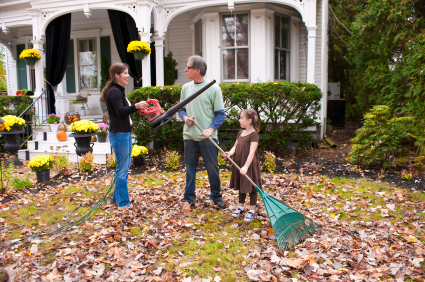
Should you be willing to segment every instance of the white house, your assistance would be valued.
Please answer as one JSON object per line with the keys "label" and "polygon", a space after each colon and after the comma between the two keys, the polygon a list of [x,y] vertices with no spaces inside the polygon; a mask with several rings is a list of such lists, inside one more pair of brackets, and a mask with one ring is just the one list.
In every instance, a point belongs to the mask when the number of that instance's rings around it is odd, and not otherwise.
{"label": "white house", "polygon": [[[127,13],[134,21],[141,40],[150,43],[155,52],[141,61],[143,86],[164,85],[163,57],[171,50],[178,63],[176,84],[183,84],[188,81],[185,75],[186,60],[190,55],[198,54],[204,57],[208,64],[207,78],[223,82],[245,81],[249,82],[286,80],[314,83],[323,90],[327,89],[327,57],[328,47],[327,42],[328,0],[271,0],[267,1],[227,0],[89,0],[5,0],[0,2],[0,43],[4,44],[9,51],[7,58],[8,95],[14,95],[18,89],[24,88],[33,90],[36,98],[47,87],[44,79],[45,71],[46,29],[53,20],[70,13],[71,17],[71,30],[68,60],[64,77],[56,92],[56,107],[59,114],[69,110],[69,100],[87,86],[91,94],[88,103],[93,114],[100,114],[99,98],[100,70],[100,56],[105,54],[112,63],[121,61],[117,49],[107,10],[115,10]],[[37,49],[44,58],[31,67],[27,66],[23,60],[19,60],[20,51],[27,48]],[[320,116],[323,125],[326,114],[327,91],[323,91],[322,109]],[[132,78],[127,87],[128,94],[134,86]]]}

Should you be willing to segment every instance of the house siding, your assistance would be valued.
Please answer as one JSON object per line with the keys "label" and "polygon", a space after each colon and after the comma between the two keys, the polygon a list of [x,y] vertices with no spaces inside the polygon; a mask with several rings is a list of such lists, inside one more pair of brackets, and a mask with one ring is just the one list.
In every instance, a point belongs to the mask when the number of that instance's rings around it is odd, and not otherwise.
{"label": "house siding", "polygon": [[165,57],[170,50],[173,54],[173,58],[177,61],[178,64],[176,68],[178,72],[178,77],[176,81],[175,80],[175,85],[182,85],[190,81],[186,76],[185,71],[187,60],[192,54],[192,32],[190,28],[191,23],[191,19],[192,19],[188,13],[183,13],[172,20],[168,28],[167,35],[165,41]]}
{"label": "house siding", "polygon": [[9,50],[6,47],[6,62],[7,70],[6,68],[7,82],[7,94],[11,96],[11,95],[15,95],[17,90],[17,74],[16,61],[13,57]]}
{"label": "house siding", "polygon": [[308,41],[307,34],[307,30],[305,25],[304,22],[300,21],[299,28],[299,81],[302,82],[306,82],[307,80],[307,39]]}
{"label": "house siding", "polygon": [[315,43],[316,47],[315,52],[315,74],[314,78],[315,84],[319,87],[321,87],[321,64],[322,56],[321,52],[322,44],[322,0],[317,0],[316,19],[317,30],[316,31],[316,39]]}

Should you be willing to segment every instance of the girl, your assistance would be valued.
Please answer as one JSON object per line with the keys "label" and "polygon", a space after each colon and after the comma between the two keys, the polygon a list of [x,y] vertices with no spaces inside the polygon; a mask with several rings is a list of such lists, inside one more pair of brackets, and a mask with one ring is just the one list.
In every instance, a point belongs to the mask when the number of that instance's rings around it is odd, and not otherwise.
{"label": "girl", "polygon": [[234,155],[234,161],[241,169],[240,171],[233,165],[229,188],[239,189],[239,207],[233,212],[232,217],[239,217],[245,210],[244,205],[247,192],[250,196],[250,208],[248,212],[244,217],[244,221],[249,222],[254,218],[257,199],[257,192],[252,184],[248,181],[244,175],[247,174],[252,180],[256,184],[261,187],[260,165],[258,156],[256,152],[258,146],[259,138],[260,125],[259,118],[256,112],[252,109],[242,110],[239,121],[241,128],[246,129],[239,132],[237,138],[236,143],[230,151],[225,153],[226,158]]}

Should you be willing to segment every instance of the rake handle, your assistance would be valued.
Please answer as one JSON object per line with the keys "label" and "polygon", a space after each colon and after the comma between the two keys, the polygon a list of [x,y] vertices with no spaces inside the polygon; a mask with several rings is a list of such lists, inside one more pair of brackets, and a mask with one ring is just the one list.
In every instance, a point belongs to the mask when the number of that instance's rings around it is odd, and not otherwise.
{"label": "rake handle", "polygon": [[[208,138],[219,151],[223,154],[225,154],[225,152],[218,146],[215,141],[210,138],[212,137],[208,137]],[[240,171],[241,169],[230,157],[226,158]],[[244,176],[251,182],[254,187],[259,186],[253,182],[248,175],[245,174]],[[203,130],[194,120],[194,123],[198,129],[200,129],[202,133],[203,131]]]}

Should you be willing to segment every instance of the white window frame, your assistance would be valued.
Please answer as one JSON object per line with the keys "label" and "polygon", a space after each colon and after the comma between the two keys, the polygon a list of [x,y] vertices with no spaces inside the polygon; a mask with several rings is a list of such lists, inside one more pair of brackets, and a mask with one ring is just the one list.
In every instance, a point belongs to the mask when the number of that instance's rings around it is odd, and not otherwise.
{"label": "white window frame", "polygon": [[[97,51],[97,45],[100,43],[98,43],[96,38],[90,37],[86,37],[88,38],[78,38],[77,41],[78,50],[77,51],[78,56],[77,59],[77,66],[79,75],[78,78],[78,83],[80,87],[80,92],[82,89],[80,84],[81,74],[81,67],[86,66],[96,66],[97,73],[96,74],[96,80],[97,84],[95,88],[89,88],[86,90],[98,90],[99,88],[99,67],[98,69],[99,54]],[[80,45],[79,43],[83,41],[88,41],[93,39],[96,44],[96,60],[95,64],[91,64],[81,65],[80,62],[79,57],[80,49]]]}
{"label": "white window frame", "polygon": [[[251,30],[250,11],[239,11],[231,13],[228,12],[219,14],[219,27],[220,49],[220,70],[221,82],[251,82],[251,66],[252,62],[251,61]],[[222,34],[221,30],[223,22],[223,16],[227,15],[231,15],[237,17],[235,16],[239,14],[246,14],[248,17],[248,46],[240,46],[224,47],[222,43],[223,42],[222,38]],[[242,49],[248,49],[248,79],[237,79],[237,55],[235,55],[235,79],[225,79],[224,77],[223,54],[223,50],[227,50],[230,49],[235,49],[233,50]],[[235,38],[236,41],[236,35]],[[235,31],[236,33],[236,28]]]}
{"label": "white window frame", "polygon": [[[273,70],[273,80],[276,81],[291,81],[291,54],[292,56],[291,47],[291,23],[292,25],[291,17],[289,16],[278,13],[275,13],[273,17],[273,54],[272,58]],[[276,44],[276,29],[275,31],[276,23],[276,17],[282,18],[286,18],[287,19],[289,23],[288,32],[288,45],[287,43],[288,48],[278,47],[274,44]],[[280,50],[288,52],[287,53],[286,57],[287,67],[287,76],[286,80],[282,79],[280,79],[280,70],[278,70],[278,78],[275,77],[276,67],[280,68],[280,64],[279,62],[277,67],[275,64],[275,56],[276,50]],[[282,36],[281,38],[281,43],[282,41]],[[280,52],[279,54],[279,59],[280,57]]]}
{"label": "white window frame", "polygon": [[[204,34],[203,27],[203,23],[202,19],[199,19],[199,20],[195,22],[193,27],[194,37],[194,52],[193,50],[194,55],[198,55],[202,57],[204,52],[203,43],[203,32]],[[199,41],[200,41],[201,52],[197,54],[196,51],[196,42]],[[201,32],[200,37],[197,37],[196,30],[196,28],[199,23]]]}
{"label": "white window frame", "polygon": [[89,89],[89,92],[98,93],[100,86],[100,33],[101,29],[93,29],[91,30],[75,31],[71,32],[71,39],[73,39],[74,51],[74,61],[75,81],[75,85],[76,93],[80,93],[83,89],[80,89],[80,76],[79,53],[78,40],[91,39],[96,38],[97,67],[97,88]]}

